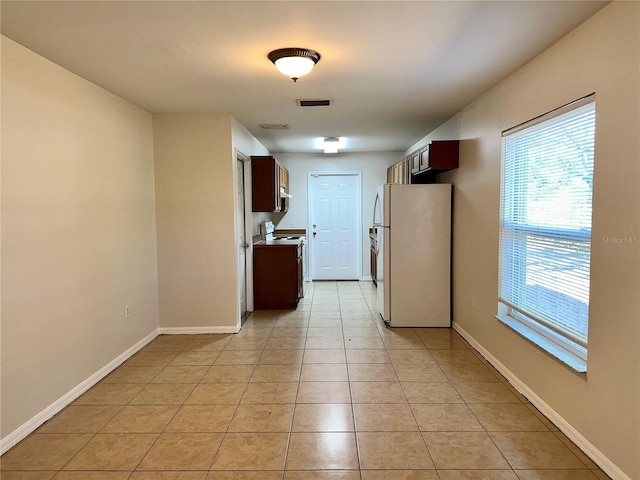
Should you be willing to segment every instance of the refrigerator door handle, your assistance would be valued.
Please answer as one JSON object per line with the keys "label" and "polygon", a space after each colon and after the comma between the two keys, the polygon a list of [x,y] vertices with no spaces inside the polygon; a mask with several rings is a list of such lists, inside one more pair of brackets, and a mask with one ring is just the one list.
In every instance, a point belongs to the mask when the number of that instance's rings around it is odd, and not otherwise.
{"label": "refrigerator door handle", "polygon": [[379,222],[376,222],[376,215],[377,209],[380,203],[379,195],[380,194],[376,193],[373,210],[373,219],[372,223],[373,227],[377,227],[383,225]]}

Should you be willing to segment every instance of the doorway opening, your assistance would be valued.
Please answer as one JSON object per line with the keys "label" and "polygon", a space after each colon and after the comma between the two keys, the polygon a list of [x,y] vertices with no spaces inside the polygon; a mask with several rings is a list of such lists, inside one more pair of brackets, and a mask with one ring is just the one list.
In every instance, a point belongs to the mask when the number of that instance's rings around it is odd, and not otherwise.
{"label": "doorway opening", "polygon": [[249,251],[250,244],[247,240],[247,231],[251,228],[247,224],[247,220],[251,217],[247,213],[246,191],[245,190],[247,184],[246,177],[248,169],[246,164],[250,158],[236,151],[236,173],[237,207],[236,214],[237,236],[236,240],[238,255],[238,263],[237,267],[238,275],[239,307],[241,326],[251,312],[249,311],[248,290],[248,282],[249,274],[248,267],[250,263],[247,258]]}

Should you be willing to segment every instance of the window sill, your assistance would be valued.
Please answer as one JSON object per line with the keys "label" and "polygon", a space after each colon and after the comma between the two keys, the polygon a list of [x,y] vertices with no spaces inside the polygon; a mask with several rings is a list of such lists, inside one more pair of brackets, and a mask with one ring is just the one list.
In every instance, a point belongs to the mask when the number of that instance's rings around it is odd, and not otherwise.
{"label": "window sill", "polygon": [[558,360],[573,370],[579,373],[586,373],[587,369],[587,365],[586,361],[572,353],[562,348],[542,335],[529,328],[524,324],[506,315],[496,315],[495,318],[499,321],[515,331],[520,335]]}

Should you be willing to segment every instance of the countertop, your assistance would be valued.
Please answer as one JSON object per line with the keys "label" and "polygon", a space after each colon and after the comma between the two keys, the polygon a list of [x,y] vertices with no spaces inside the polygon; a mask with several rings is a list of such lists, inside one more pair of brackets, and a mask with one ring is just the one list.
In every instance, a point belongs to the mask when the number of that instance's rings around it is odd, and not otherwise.
{"label": "countertop", "polygon": [[264,240],[260,240],[254,243],[254,247],[257,246],[296,246],[301,244],[302,239],[293,239],[291,240],[270,240],[268,241]]}

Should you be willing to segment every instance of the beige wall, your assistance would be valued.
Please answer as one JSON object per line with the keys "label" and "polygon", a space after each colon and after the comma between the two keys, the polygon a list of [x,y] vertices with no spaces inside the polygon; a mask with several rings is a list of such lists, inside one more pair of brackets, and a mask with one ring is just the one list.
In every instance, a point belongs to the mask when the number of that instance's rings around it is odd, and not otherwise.
{"label": "beige wall", "polygon": [[[603,237],[640,237],[640,43],[640,4],[636,2],[615,2],[601,11],[550,49],[479,98],[431,135],[430,139],[458,138],[463,139],[459,171],[443,176],[455,184],[454,217],[454,320],[630,478],[640,479],[640,355],[640,245],[629,244],[615,245],[603,243]],[[586,377],[577,375],[524,340],[496,320],[501,131],[592,92],[596,92],[596,137],[588,372]],[[471,308],[471,295],[475,297],[475,308]]]}
{"label": "beige wall", "polygon": [[[2,438],[8,435],[152,332],[158,327],[157,275],[152,128],[151,115],[50,62],[2,36],[2,360]],[[125,319],[125,304],[130,306],[131,316]]]}
{"label": "beige wall", "polygon": [[162,328],[210,331],[233,331],[239,324],[239,303],[230,299],[239,299],[237,280],[236,215],[236,161],[234,149],[248,156],[268,153],[264,147],[228,114],[159,114],[153,116],[156,182],[159,286],[160,298],[160,324]]}
{"label": "beige wall", "polygon": [[293,196],[290,202],[290,210],[285,214],[273,214],[273,220],[277,228],[308,228],[307,176],[309,171],[324,171],[328,172],[345,171],[362,171],[362,276],[370,279],[370,265],[368,228],[372,226],[373,206],[377,187],[386,182],[386,168],[402,158],[402,152],[383,152],[381,153],[358,153],[334,155],[318,154],[302,154],[280,153],[274,155],[286,167],[290,174],[290,192]]}

